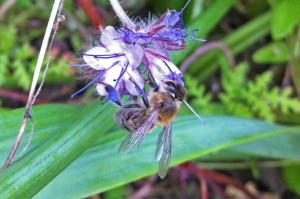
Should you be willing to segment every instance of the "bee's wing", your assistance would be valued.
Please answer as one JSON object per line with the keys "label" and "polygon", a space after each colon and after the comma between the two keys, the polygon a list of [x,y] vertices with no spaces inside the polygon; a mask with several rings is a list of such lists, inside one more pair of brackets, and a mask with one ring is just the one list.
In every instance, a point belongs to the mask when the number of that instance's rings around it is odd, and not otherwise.
{"label": "bee's wing", "polygon": [[156,155],[156,160],[159,162],[158,166],[159,170],[159,176],[162,178],[164,178],[167,172],[170,162],[171,155],[172,137],[172,122],[164,127],[162,132],[160,134],[157,142]]}
{"label": "bee's wing", "polygon": [[153,109],[153,110],[149,115],[143,124],[134,131],[129,134],[122,143],[118,151],[120,152],[118,153],[126,153],[137,150],[138,146],[139,147],[147,133],[153,128],[154,124],[157,119],[158,114],[160,106]]}

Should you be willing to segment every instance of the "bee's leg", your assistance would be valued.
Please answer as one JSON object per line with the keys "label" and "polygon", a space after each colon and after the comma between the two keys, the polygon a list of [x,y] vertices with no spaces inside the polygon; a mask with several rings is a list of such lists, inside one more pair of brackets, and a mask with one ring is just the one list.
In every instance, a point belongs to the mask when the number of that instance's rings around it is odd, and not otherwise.
{"label": "bee's leg", "polygon": [[[141,105],[136,103],[134,104],[122,104],[120,100],[110,100],[118,106],[124,108],[141,108]],[[104,101],[102,104],[105,103]]]}
{"label": "bee's leg", "polygon": [[143,100],[145,106],[148,107],[149,107],[149,102],[148,101],[147,94],[143,91],[145,90],[143,90],[136,85],[136,89],[141,96],[142,96],[142,100]]}
{"label": "bee's leg", "polygon": [[137,104],[130,104],[126,105],[119,105],[123,108],[141,108],[141,105]]}
{"label": "bee's leg", "polygon": [[140,92],[142,93],[138,92],[142,95],[142,99],[144,104],[148,109],[149,107],[149,102],[147,96],[145,92]]}
{"label": "bee's leg", "polygon": [[143,94],[142,99],[146,107],[149,108],[149,103],[148,99],[146,95],[144,95]]}
{"label": "bee's leg", "polygon": [[157,92],[159,90],[159,86],[157,85],[155,81],[150,79],[149,81],[149,85],[152,87],[155,92]]}
{"label": "bee's leg", "polygon": [[155,89],[159,87],[158,86],[155,82],[150,80],[149,83],[150,86]]}

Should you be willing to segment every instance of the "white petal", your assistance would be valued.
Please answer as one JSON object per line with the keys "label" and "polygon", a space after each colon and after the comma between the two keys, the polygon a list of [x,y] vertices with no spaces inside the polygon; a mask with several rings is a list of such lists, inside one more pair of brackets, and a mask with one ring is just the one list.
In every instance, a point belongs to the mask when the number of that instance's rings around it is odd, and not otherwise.
{"label": "white petal", "polygon": [[179,76],[183,75],[182,74],[180,70],[178,68],[173,62],[166,60],[165,61],[164,65],[165,63],[169,66],[167,67],[165,64],[166,69],[167,68],[169,67],[173,73],[174,73]]}
{"label": "white petal", "polygon": [[123,37],[111,26],[107,26],[103,31],[100,38],[101,44],[102,44],[110,51],[114,53],[122,53],[123,49],[122,44],[123,42],[124,41],[119,38]]}
{"label": "white petal", "polygon": [[149,64],[149,69],[153,77],[157,83],[158,83],[165,80],[165,76],[168,76],[174,73],[179,76],[181,76],[181,71],[171,62],[167,60],[151,55],[146,55],[148,56]]}
{"label": "white petal", "polygon": [[142,60],[143,56],[143,50],[141,46],[137,45],[127,45],[127,48],[125,52],[124,52],[129,63],[129,65],[133,68],[135,68],[139,67],[140,64]]}
{"label": "white petal", "polygon": [[104,85],[100,83],[97,83],[96,87],[96,91],[97,91],[99,95],[103,96],[107,96],[108,94],[106,90]]}
{"label": "white petal", "polygon": [[93,56],[101,56],[105,55],[109,56],[113,54],[112,53],[107,51],[105,48],[101,47],[95,47],[84,53],[88,55],[83,55],[83,60],[91,67],[97,70],[101,70],[106,69],[113,65],[116,61],[121,60],[119,59],[123,57],[109,58],[96,58]]}
{"label": "white petal", "polygon": [[[105,72],[104,79],[100,82],[106,83],[104,84],[109,85],[114,88],[116,85],[118,77],[119,78],[121,71],[122,67],[120,65],[116,65],[114,66]],[[97,92],[102,96],[107,96],[108,94],[106,90],[104,85],[101,83],[97,83],[96,88]],[[119,80],[119,84],[117,85],[116,89],[117,91],[120,86],[121,84],[120,85],[121,80]]]}
{"label": "white petal", "polygon": [[[125,86],[128,91],[131,95],[139,96],[141,94],[137,91],[136,86],[138,86],[142,91],[144,87],[144,79],[143,77],[138,70],[134,69],[133,69],[130,67],[128,67],[125,74],[124,73],[124,78]],[[131,81],[132,79],[134,82],[134,83]]]}
{"label": "white petal", "polygon": [[[112,86],[113,87],[115,87],[117,81],[121,73],[122,67],[119,63],[118,65],[113,66],[113,67],[106,71],[104,78],[104,81],[103,82]],[[120,84],[120,79],[119,82]]]}

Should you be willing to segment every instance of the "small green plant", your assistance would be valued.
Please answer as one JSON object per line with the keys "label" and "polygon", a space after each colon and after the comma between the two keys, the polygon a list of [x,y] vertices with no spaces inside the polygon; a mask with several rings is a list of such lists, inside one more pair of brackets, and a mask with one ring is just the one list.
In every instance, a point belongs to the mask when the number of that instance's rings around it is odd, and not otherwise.
{"label": "small green plant", "polygon": [[[6,40],[5,45],[0,45],[0,62],[0,76],[2,77],[0,81],[0,85],[3,87],[12,88],[20,88],[24,90],[28,90],[30,86],[36,62],[36,53],[34,48],[30,46],[30,44],[26,42],[20,46],[18,45],[17,32],[16,27],[11,27],[7,28],[0,28],[0,36]],[[49,74],[46,79],[46,82],[50,83],[53,82],[65,82],[72,79],[70,77],[70,72],[71,68],[66,64],[67,60],[59,58],[54,60],[53,61],[49,70]]]}
{"label": "small green plant", "polygon": [[292,88],[288,87],[281,91],[279,87],[275,87],[270,89],[270,85],[272,81],[273,76],[271,72],[265,72],[258,76],[252,81],[246,81],[246,71],[248,71],[248,64],[242,64],[232,71],[227,78],[222,78],[222,84],[224,92],[220,93],[219,96],[221,101],[224,105],[227,112],[239,116],[252,117],[256,117],[264,119],[268,121],[275,121],[277,113],[281,113],[286,114],[292,112],[300,113],[300,102],[296,99],[292,97]]}
{"label": "small green plant", "polygon": [[[207,93],[204,85],[198,85],[198,84],[197,80],[186,74],[184,78],[185,85],[188,91],[188,100],[192,102],[193,106],[193,108],[197,110],[199,113],[203,114],[212,113],[214,108],[213,104],[211,102],[212,98],[211,94]],[[190,113],[189,109],[183,112],[185,112]]]}
{"label": "small green plant", "polygon": [[[277,113],[287,114],[291,112],[300,113],[300,103],[296,98],[292,98],[292,89],[289,87],[281,91],[278,87],[269,88],[272,81],[273,76],[271,72],[266,72],[259,75],[252,81],[246,79],[249,68],[247,64],[241,64],[235,68],[232,72],[222,76],[221,82],[223,90],[219,95],[219,99],[221,103],[221,109],[227,114],[252,118],[257,117],[269,121],[275,121]],[[189,96],[191,96],[191,102],[195,107],[200,108],[201,112],[208,113],[212,110],[213,105],[211,101],[211,94],[206,94],[203,86],[198,86],[196,80],[191,77],[187,77],[185,82],[189,92]],[[218,112],[223,112],[219,110]]]}

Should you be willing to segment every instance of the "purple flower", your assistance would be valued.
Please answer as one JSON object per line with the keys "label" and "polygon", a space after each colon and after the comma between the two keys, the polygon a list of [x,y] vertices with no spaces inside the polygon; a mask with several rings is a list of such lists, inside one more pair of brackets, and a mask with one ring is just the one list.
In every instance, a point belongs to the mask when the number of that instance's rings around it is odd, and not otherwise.
{"label": "purple flower", "polygon": [[[184,42],[186,35],[184,28],[184,24],[181,18],[179,13],[174,10],[172,11],[168,11],[158,19],[152,20],[154,21],[146,25],[137,25],[132,29],[125,28],[121,28],[117,30],[121,35],[119,39],[123,41],[128,44],[136,44],[140,45],[144,47],[161,48],[168,51],[181,50],[187,48]],[[142,21],[141,24],[145,24]]]}
{"label": "purple flower", "polygon": [[187,34],[182,18],[182,12],[168,11],[159,18],[149,23],[142,22],[135,24],[129,28],[127,26],[117,29],[111,26],[107,26],[102,32],[97,46],[93,47],[82,54],[82,58],[83,64],[78,65],[87,78],[91,78],[93,80],[86,86],[71,96],[73,97],[91,85],[95,83],[97,92],[101,96],[107,96],[108,99],[121,106],[121,98],[125,95],[129,95],[131,99],[136,99],[136,97],[145,95],[145,82],[151,82],[157,85],[168,79],[176,81],[183,85],[183,81],[181,80],[182,74],[170,59],[169,52],[174,51],[181,50],[186,48],[185,40],[191,36]]}
{"label": "purple flower", "polygon": [[[143,53],[142,48],[138,45],[126,45],[122,42],[114,39],[120,35],[118,33],[113,27],[109,26],[104,29],[100,39],[101,46],[94,47],[83,54],[83,59],[86,64],[90,67],[96,70],[104,71],[103,75],[99,78],[98,78],[96,87],[97,91],[101,96],[105,96],[109,95],[109,91],[107,89],[107,85],[113,88],[117,92],[122,94],[127,93],[134,96],[138,96],[142,94],[137,91],[144,89],[144,81],[143,77],[138,68],[142,59]],[[139,87],[139,90],[135,89],[135,87]]]}

